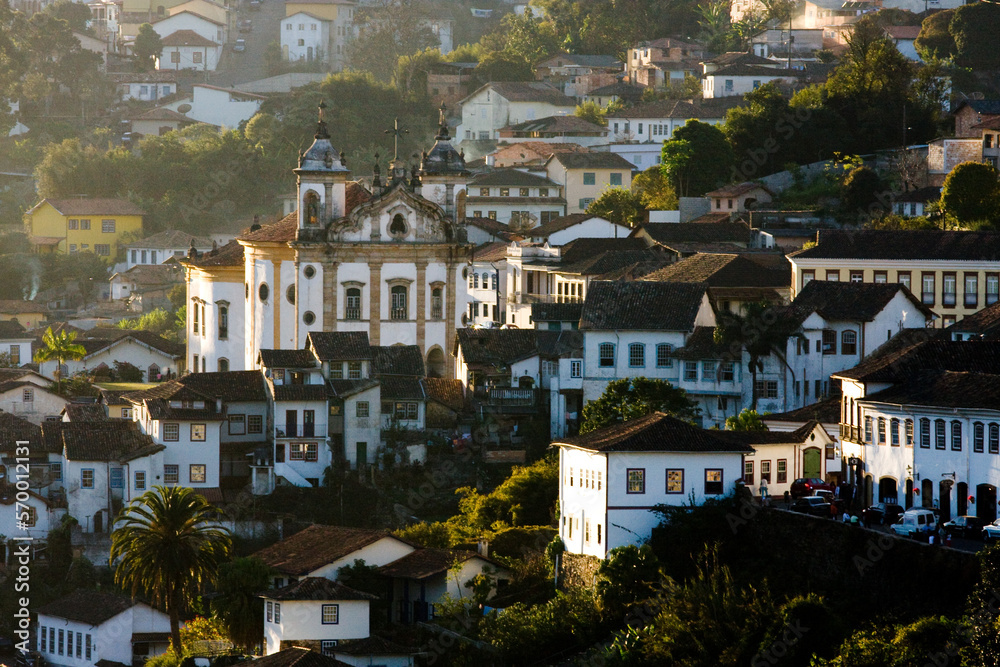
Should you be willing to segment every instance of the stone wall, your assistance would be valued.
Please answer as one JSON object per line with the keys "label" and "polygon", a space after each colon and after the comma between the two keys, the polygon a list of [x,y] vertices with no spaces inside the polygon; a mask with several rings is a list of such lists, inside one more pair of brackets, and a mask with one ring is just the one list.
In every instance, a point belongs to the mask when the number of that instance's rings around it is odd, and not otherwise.
{"label": "stone wall", "polygon": [[593,588],[595,584],[597,570],[602,560],[592,556],[581,555],[564,552],[562,556],[561,579],[561,588],[567,588],[572,587]]}

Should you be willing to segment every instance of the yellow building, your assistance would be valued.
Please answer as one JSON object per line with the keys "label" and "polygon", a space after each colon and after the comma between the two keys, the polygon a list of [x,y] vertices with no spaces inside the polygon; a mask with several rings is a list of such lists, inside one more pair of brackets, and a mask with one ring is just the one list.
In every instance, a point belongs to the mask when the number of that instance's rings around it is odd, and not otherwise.
{"label": "yellow building", "polygon": [[342,24],[353,22],[353,16],[356,3],[352,0],[287,0],[285,4],[287,18],[301,12],[309,13],[319,18]]}
{"label": "yellow building", "polygon": [[567,204],[566,211],[568,215],[582,212],[608,188],[621,187],[627,190],[631,189],[633,165],[616,153],[606,152],[582,152],[574,153],[553,154],[546,163],[545,167],[548,178],[563,186]]}
{"label": "yellow building", "polygon": [[57,252],[62,253],[91,252],[110,260],[116,256],[119,242],[123,234],[130,233],[134,237],[142,234],[144,211],[134,204],[124,199],[70,198],[66,199],[44,199],[27,212],[24,217],[25,231],[34,250],[40,253]]}
{"label": "yellow building", "polygon": [[[33,301],[15,300],[0,300],[0,321],[15,321],[27,330],[38,328],[47,319],[49,314],[47,308],[43,305]],[[19,363],[29,363],[31,359],[20,359]]]}

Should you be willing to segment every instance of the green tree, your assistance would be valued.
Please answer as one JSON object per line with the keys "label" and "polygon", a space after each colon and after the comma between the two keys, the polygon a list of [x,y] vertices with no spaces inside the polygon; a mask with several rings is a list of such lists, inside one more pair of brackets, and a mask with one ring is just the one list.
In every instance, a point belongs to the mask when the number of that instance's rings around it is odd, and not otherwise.
{"label": "green tree", "polygon": [[180,627],[180,613],[203,587],[216,581],[219,568],[231,551],[231,540],[228,530],[217,525],[218,510],[192,489],[184,487],[164,487],[159,485],[130,502],[118,519],[112,537],[110,561],[115,567],[115,581],[135,595],[148,594],[154,603],[165,605],[170,618],[171,644],[175,653],[181,655]]}
{"label": "green tree", "polygon": [[994,221],[999,217],[997,212],[1000,207],[1000,188],[997,169],[990,164],[975,162],[963,162],[956,166],[946,177],[942,189],[940,204],[946,215],[960,224],[965,224],[977,221]]}
{"label": "green tree", "polygon": [[584,433],[656,412],[663,412],[683,420],[692,421],[697,417],[700,411],[695,402],[690,399],[684,390],[675,387],[665,380],[636,377],[610,381],[599,398],[586,404],[583,409],[580,433]]}
{"label": "green tree", "polygon": [[243,557],[220,565],[218,572],[218,578],[215,588],[217,595],[212,601],[212,607],[222,624],[228,637],[235,645],[248,652],[253,650],[260,642],[263,635],[264,602],[259,596],[260,592],[268,588],[271,569],[257,557]]}
{"label": "green tree", "polygon": [[700,36],[701,40],[708,46],[709,50],[717,52],[727,52],[732,44],[733,36],[731,30],[729,2],[725,0],[709,0],[709,2],[699,5],[696,11],[700,17],[698,22],[701,29]]}
{"label": "green tree", "polygon": [[381,4],[356,10],[364,18],[362,32],[348,44],[348,61],[353,69],[369,73],[378,80],[385,82],[392,80],[401,57],[408,56],[439,45],[439,40],[425,21],[427,14],[422,4],[414,0],[382,0]]}
{"label": "green tree", "polygon": [[531,465],[515,467],[510,476],[492,492],[484,495],[470,487],[459,488],[456,492],[460,497],[459,506],[461,522],[475,531],[483,531],[500,526],[529,526],[552,525],[558,486],[558,462],[551,457],[537,461]]}
{"label": "green tree", "polygon": [[135,54],[138,67],[143,71],[148,70],[153,68],[155,59],[160,57],[163,47],[160,37],[149,23],[143,23],[139,27],[135,40],[133,50]]}
{"label": "green tree", "polygon": [[752,376],[752,395],[751,410],[756,411],[758,398],[756,381],[757,373],[763,370],[764,360],[773,354],[786,368],[790,368],[785,357],[788,339],[800,336],[798,323],[787,309],[763,301],[744,305],[742,313],[723,311],[718,314],[716,327],[714,331],[714,340],[716,344],[727,348],[729,358],[736,360],[741,360],[744,350],[748,356],[747,367]]}
{"label": "green tree", "polygon": [[[115,381],[120,382],[137,383],[143,381],[143,371],[134,365],[128,362],[120,361],[114,361],[114,375]],[[148,378],[151,380],[154,378]]]}
{"label": "green tree", "polygon": [[44,346],[35,352],[34,358],[35,362],[57,361],[55,375],[57,383],[57,390],[61,392],[62,368],[67,360],[80,360],[86,355],[86,349],[81,345],[74,342],[78,333],[61,330],[54,334],[50,326],[43,335],[42,342]]}
{"label": "green tree", "polygon": [[597,579],[596,592],[599,603],[606,618],[621,617],[631,605],[654,597],[657,586],[661,580],[660,563],[650,546],[646,545],[640,547],[630,545],[613,548],[609,553],[607,558],[601,561],[597,571]]}
{"label": "green tree", "polygon": [[559,51],[559,39],[550,23],[535,16],[530,6],[522,15],[512,12],[504,15],[497,29],[485,36],[481,41],[482,46],[487,52],[502,53],[514,61],[522,61],[531,66]]}
{"label": "green tree", "polygon": [[16,93],[27,71],[28,65],[28,52],[20,46],[16,36],[24,32],[24,15],[12,10],[8,2],[0,3],[0,91],[5,91],[5,95],[0,95],[0,137],[5,137],[16,121],[10,111],[9,101],[10,93]]}
{"label": "green tree", "polygon": [[633,178],[632,187],[634,192],[639,195],[642,206],[648,210],[677,210],[679,205],[678,199],[675,191],[659,166],[653,166],[638,174]]}
{"label": "green tree", "polygon": [[602,192],[600,196],[588,205],[586,213],[604,218],[613,222],[634,227],[644,222],[644,217],[647,210],[643,204],[641,196],[621,187],[611,187]]}
{"label": "green tree", "polygon": [[726,430],[735,431],[764,431],[768,430],[761,417],[756,410],[745,408],[738,415],[727,417],[725,421]]}
{"label": "green tree", "polygon": [[427,94],[427,75],[430,69],[443,61],[440,51],[437,47],[430,47],[411,55],[404,55],[399,58],[393,78],[394,84],[398,90],[407,95],[416,95],[424,98]]}
{"label": "green tree", "polygon": [[1000,68],[1000,51],[996,47],[996,36],[1000,30],[1000,6],[990,2],[979,2],[959,7],[954,10],[954,15],[949,25],[949,30],[954,39],[956,48],[956,60],[959,65],[977,70],[994,70]]}
{"label": "green tree", "polygon": [[505,51],[495,51],[484,54],[473,71],[474,78],[481,84],[493,81],[530,81],[534,79],[531,63],[518,54]]}
{"label": "green tree", "polygon": [[732,173],[734,162],[732,149],[723,132],[718,127],[691,119],[683,126],[675,130],[670,140],[664,142],[661,157],[661,163],[664,174],[673,185],[679,197],[700,196],[725,183]]}
{"label": "green tree", "polygon": [[845,221],[865,221],[873,217],[878,217],[878,212],[884,212],[884,208],[879,201],[879,195],[884,189],[881,179],[877,173],[869,167],[861,166],[851,170],[844,179],[840,189],[840,207]]}
{"label": "green tree", "polygon": [[956,12],[953,8],[931,13],[922,21],[920,33],[914,42],[914,46],[921,57],[926,60],[932,57],[941,58],[948,58],[954,56],[957,50],[955,40],[950,31],[950,24]]}
{"label": "green tree", "polygon": [[71,30],[79,32],[88,32],[87,23],[92,17],[91,10],[87,5],[66,0],[56,0],[58,1],[48,5],[42,10],[60,20],[66,21]]}
{"label": "green tree", "polygon": [[581,118],[597,125],[606,126],[607,124],[604,112],[599,105],[592,101],[586,101],[576,107],[575,116]]}

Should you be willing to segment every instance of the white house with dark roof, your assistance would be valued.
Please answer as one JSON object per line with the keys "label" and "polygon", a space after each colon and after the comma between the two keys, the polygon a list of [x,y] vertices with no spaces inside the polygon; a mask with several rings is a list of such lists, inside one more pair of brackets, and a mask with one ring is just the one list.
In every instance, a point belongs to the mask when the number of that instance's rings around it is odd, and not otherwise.
{"label": "white house with dark roof", "polygon": [[773,191],[761,184],[752,182],[741,183],[727,185],[707,193],[705,195],[711,202],[710,211],[714,213],[718,212],[733,213],[744,212],[759,204],[771,202],[774,195]]}
{"label": "white house with dark roof", "polygon": [[342,640],[368,638],[370,633],[370,603],[376,596],[353,589],[336,581],[322,577],[306,577],[288,585],[262,594],[264,601],[264,656],[271,655],[279,652],[285,644],[293,642],[297,646],[310,648],[328,656]]}
{"label": "white house with dark roof", "polygon": [[462,112],[462,121],[457,130],[455,142],[478,140],[496,140],[500,129],[527,121],[561,115],[573,115],[577,104],[574,99],[563,94],[558,88],[543,82],[491,82],[484,85],[460,101]]}
{"label": "white house with dark roof", "polygon": [[662,413],[654,413],[579,436],[558,438],[552,443],[559,450],[559,534],[568,552],[604,558],[615,547],[642,544],[661,519],[651,511],[656,505],[681,506],[733,494],[737,480],[743,476],[744,457],[753,452],[751,447],[708,430],[703,430]]}
{"label": "white house with dark roof", "polygon": [[47,664],[63,667],[78,667],[116,665],[132,665],[134,660],[159,655],[166,652],[169,646],[170,623],[168,615],[144,603],[118,594],[94,590],[80,590],[37,609],[35,649],[41,654]]}
{"label": "white house with dark roof", "polygon": [[331,59],[331,51],[334,45],[331,35],[331,30],[334,22],[308,12],[300,11],[283,18],[280,23],[280,43],[282,59],[291,62],[299,61],[329,63]]}
{"label": "white house with dark roof", "polygon": [[[169,374],[177,374],[183,364],[183,346],[146,331],[117,329],[94,328],[78,336],[75,342],[85,347],[86,355],[80,360],[67,360],[64,364],[62,376],[68,377],[80,372],[91,371],[102,365],[113,368],[116,361],[127,362],[142,370],[147,380],[154,380]],[[52,360],[39,363],[39,374],[54,379],[57,362]]]}
{"label": "white house with dark roof", "polygon": [[500,240],[477,246],[473,252],[473,259],[467,274],[467,280],[469,297],[467,326],[493,326],[493,323],[501,323],[505,320],[506,310],[507,251],[508,243]]}
{"label": "white house with dark roof", "polygon": [[352,667],[368,667],[372,665],[383,665],[387,667],[414,667],[414,651],[378,636],[371,636],[365,639],[357,640],[347,640],[340,642],[332,649],[332,655],[338,660]]}
{"label": "white house with dark roof", "polygon": [[146,136],[162,136],[169,132],[183,129],[200,122],[165,107],[159,107],[137,112],[127,118],[130,124],[132,142]]}
{"label": "white house with dark roof", "polygon": [[18,368],[23,364],[30,363],[32,359],[32,344],[34,339],[32,335],[28,334],[25,327],[15,320],[0,320],[0,354],[8,355],[9,367]]}
{"label": "white house with dark roof", "polygon": [[28,369],[2,369],[0,373],[0,411],[12,414],[36,424],[40,424],[44,421],[58,415],[69,401],[67,398],[51,390],[51,382],[46,378]]}
{"label": "white house with dark roof", "polygon": [[501,128],[498,132],[498,140],[507,143],[517,143],[521,141],[537,141],[551,143],[572,143],[586,147],[602,144],[606,141],[608,131],[603,125],[599,125],[574,115],[559,115],[524,121]]}
{"label": "white house with dark roof", "polygon": [[108,72],[107,76],[116,86],[122,101],[127,101],[131,99],[141,101],[154,101],[175,94],[178,90],[177,86],[176,75],[168,71],[154,71],[141,73],[121,72]]}
{"label": "white house with dark roof", "polygon": [[783,70],[768,66],[737,64],[731,64],[705,73],[702,77],[702,94],[705,99],[724,97],[742,96],[767,83],[799,82],[803,75],[799,70]]}
{"label": "white house with dark roof", "polygon": [[466,202],[467,210],[474,218],[486,217],[505,223],[514,231],[532,228],[564,215],[566,210],[566,200],[563,196],[562,186],[548,178],[516,169],[498,169],[474,176],[468,181]]}
{"label": "white house with dark roof", "polygon": [[243,370],[251,367],[245,363],[244,345],[246,325],[244,318],[244,248],[237,241],[232,242],[206,253],[198,253],[178,260],[186,272],[187,294],[187,367],[193,372]]}
{"label": "white house with dark roof", "polygon": [[663,141],[669,140],[676,129],[683,126],[691,118],[707,124],[720,125],[725,121],[725,116],[728,109],[744,103],[740,97],[732,100],[699,101],[667,100],[644,103],[613,111],[607,114],[609,137],[613,143],[652,143],[659,147]]}
{"label": "white house with dark roof", "polygon": [[612,222],[601,217],[586,213],[578,213],[556,218],[552,218],[531,229],[527,233],[533,243],[547,243],[551,246],[562,246],[580,238],[606,238],[610,239],[625,238],[631,234],[631,228],[626,225]]}
{"label": "white house with dark roof", "polygon": [[535,64],[536,78],[554,86],[569,97],[581,97],[592,87],[588,85],[592,80],[600,78],[599,75],[604,75],[609,80],[620,73],[621,63],[614,55],[598,55],[558,53]]}
{"label": "white house with dark roof", "polygon": [[155,60],[157,70],[178,70],[214,71],[218,64],[222,49],[222,44],[211,39],[206,38],[194,30],[184,29],[169,33],[160,39],[164,49]]}
{"label": "white house with dark roof", "polygon": [[171,258],[182,259],[187,257],[192,246],[199,253],[207,253],[213,249],[213,243],[210,238],[196,236],[179,230],[168,230],[145,238],[125,244],[125,265],[122,270],[130,269],[138,265],[159,265]]}
{"label": "white house with dark roof", "polygon": [[[58,502],[62,467],[61,451],[54,447],[49,447],[38,425],[6,412],[0,412],[0,513],[0,535],[7,536],[0,541],[0,556],[4,563],[8,562],[8,543],[14,549],[12,537],[25,535],[39,541],[45,541],[50,531],[57,527],[61,517],[66,511],[64,503]],[[36,490],[28,490],[29,496],[20,507],[16,507],[17,495],[18,462],[24,463],[24,453],[17,451],[18,441],[30,443],[28,455],[30,485]],[[19,513],[27,515],[25,525],[18,525]]]}

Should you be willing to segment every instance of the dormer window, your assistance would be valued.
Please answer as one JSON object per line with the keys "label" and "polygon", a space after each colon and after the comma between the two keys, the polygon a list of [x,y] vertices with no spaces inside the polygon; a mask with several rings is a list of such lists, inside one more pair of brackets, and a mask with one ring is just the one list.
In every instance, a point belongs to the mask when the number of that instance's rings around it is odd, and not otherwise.
{"label": "dormer window", "polygon": [[397,213],[392,220],[389,227],[389,234],[394,237],[399,238],[405,236],[408,230],[405,218],[402,214]]}

